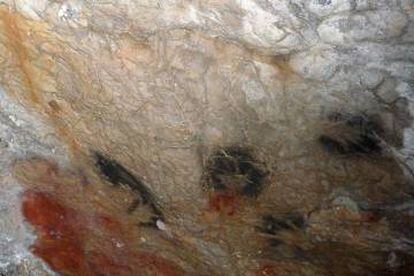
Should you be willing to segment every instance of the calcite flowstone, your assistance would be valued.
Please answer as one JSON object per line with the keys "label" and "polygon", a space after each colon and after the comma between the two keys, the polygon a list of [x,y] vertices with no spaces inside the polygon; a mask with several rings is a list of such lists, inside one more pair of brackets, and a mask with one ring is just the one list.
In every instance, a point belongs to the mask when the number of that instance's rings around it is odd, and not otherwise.
{"label": "calcite flowstone", "polygon": [[384,273],[412,273],[413,262],[412,156],[414,146],[412,122],[414,91],[414,0],[248,0],[196,1],[176,0],[96,1],[2,0],[0,4],[0,275],[46,275],[55,273],[74,275],[321,275],[376,275]]}

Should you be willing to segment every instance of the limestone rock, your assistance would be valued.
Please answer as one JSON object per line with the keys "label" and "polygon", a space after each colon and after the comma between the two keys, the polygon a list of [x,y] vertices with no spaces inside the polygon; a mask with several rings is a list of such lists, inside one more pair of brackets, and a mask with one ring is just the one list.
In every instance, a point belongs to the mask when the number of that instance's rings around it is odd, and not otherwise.
{"label": "limestone rock", "polygon": [[[202,0],[196,1],[168,0],[102,1],[2,0],[0,7],[0,275],[38,275],[58,273],[73,275],[180,275],[184,274],[241,275],[377,275],[381,273],[412,271],[414,260],[411,237],[392,226],[412,217],[396,207],[412,201],[414,137],[412,122],[414,91],[414,2],[410,0]],[[268,217],[279,226],[271,234],[262,229]],[[290,218],[299,216],[304,220],[299,228]]]}

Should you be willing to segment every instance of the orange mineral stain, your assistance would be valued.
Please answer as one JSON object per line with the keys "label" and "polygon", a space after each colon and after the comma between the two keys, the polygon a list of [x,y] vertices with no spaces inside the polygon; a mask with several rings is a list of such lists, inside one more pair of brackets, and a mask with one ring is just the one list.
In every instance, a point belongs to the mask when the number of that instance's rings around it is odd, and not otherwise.
{"label": "orange mineral stain", "polygon": [[19,26],[19,21],[23,20],[19,15],[10,12],[6,10],[2,9],[0,12],[0,17],[2,18],[5,35],[8,41],[6,45],[12,53],[12,56],[17,66],[21,72],[21,79],[28,97],[31,103],[37,105],[41,102],[41,97],[38,93],[38,88],[36,83],[32,77],[36,75],[31,69],[31,59],[30,54],[25,45],[25,41],[26,39],[24,34]]}
{"label": "orange mineral stain", "polygon": [[[52,75],[49,73],[54,71],[54,62],[47,56],[40,53],[33,45],[37,43],[40,44],[46,39],[59,40],[56,38],[52,37],[46,24],[31,21],[26,19],[18,13],[11,11],[5,7],[0,7],[0,40],[3,40],[6,52],[2,53],[9,56],[10,68],[0,68],[4,70],[8,70],[13,69],[13,74],[18,79],[17,86],[13,78],[3,80],[2,84],[9,93],[20,101],[23,100],[26,105],[36,110],[40,113],[48,117],[59,135],[65,140],[75,155],[79,152],[79,146],[78,142],[74,136],[70,127],[65,121],[64,115],[61,108],[58,103],[54,100],[46,102],[46,98],[42,91],[48,91],[56,89],[56,83],[52,81]],[[48,64],[46,71],[36,66],[36,63]]]}

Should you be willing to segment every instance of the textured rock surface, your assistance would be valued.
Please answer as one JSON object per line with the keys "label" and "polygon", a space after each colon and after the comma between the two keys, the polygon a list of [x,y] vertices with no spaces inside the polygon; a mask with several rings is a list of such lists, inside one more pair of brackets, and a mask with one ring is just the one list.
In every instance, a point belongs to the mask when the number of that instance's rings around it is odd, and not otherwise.
{"label": "textured rock surface", "polygon": [[[414,95],[414,0],[256,0],[186,1],[182,0],[92,1],[0,0],[0,275],[36,275],[51,274],[50,268],[60,273],[79,274],[129,275],[141,267],[141,274],[173,274],[280,275],[353,275],[406,272],[413,263],[413,223],[411,171],[414,140],[411,118]],[[343,123],[348,130],[359,115],[369,119],[381,129],[369,142],[381,140],[382,153],[342,155],[331,151],[335,144],[321,145],[319,137],[329,132],[326,125]],[[125,177],[112,176],[129,189],[107,185],[111,177],[102,177],[94,163],[93,152],[100,152],[118,162],[147,186],[165,215],[148,228],[139,224],[157,209],[151,205],[128,212],[136,191]],[[237,147],[249,150],[237,157],[241,164],[223,161],[221,165],[232,178],[204,177],[214,168],[212,158]],[[260,194],[252,196],[241,193],[257,177],[250,167],[244,172],[247,163],[255,163],[255,170],[266,175]],[[78,219],[68,218],[71,227],[54,221],[47,211],[47,205],[56,206],[59,215],[75,212]],[[306,222],[303,227],[280,221],[292,212],[301,214]],[[65,248],[75,248],[83,258],[69,263],[65,261]],[[98,219],[103,214],[115,220],[119,233]],[[65,244],[49,232],[50,228],[62,233]],[[65,235],[89,237],[76,240],[65,241]],[[22,208],[44,210],[37,213],[22,212]],[[334,135],[344,136],[335,127]],[[41,251],[46,242],[50,250]],[[49,255],[54,249],[58,259]],[[50,226],[42,220],[49,217]]]}

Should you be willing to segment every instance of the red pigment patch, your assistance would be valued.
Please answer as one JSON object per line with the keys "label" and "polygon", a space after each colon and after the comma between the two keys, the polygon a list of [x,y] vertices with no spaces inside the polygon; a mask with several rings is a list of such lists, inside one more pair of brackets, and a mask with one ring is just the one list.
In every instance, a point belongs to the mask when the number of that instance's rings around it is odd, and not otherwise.
{"label": "red pigment patch", "polygon": [[[93,220],[97,223],[88,228],[88,221],[85,216],[78,212],[61,204],[58,200],[51,195],[43,192],[28,191],[24,193],[22,207],[23,214],[29,223],[33,225],[38,235],[36,242],[31,247],[32,252],[44,260],[54,271],[66,275],[154,275],[169,276],[184,275],[182,269],[172,262],[154,254],[146,252],[137,252],[127,246],[121,250],[114,250],[107,254],[107,249],[103,248],[105,241],[100,241],[101,235],[97,235],[98,231],[103,231],[112,236],[119,236],[121,226],[118,221],[106,215],[100,214]],[[88,238],[92,237],[97,244],[93,251],[85,252],[84,243],[85,230]],[[121,242],[128,244],[125,240]]]}
{"label": "red pigment patch", "polygon": [[276,268],[275,266],[271,265],[265,265],[257,272],[256,276],[272,276],[281,275],[281,271]]}
{"label": "red pigment patch", "polygon": [[215,192],[210,195],[209,200],[209,211],[218,212],[224,213],[230,216],[234,215],[237,207],[237,198],[235,194],[233,193],[221,193]]}
{"label": "red pigment patch", "polygon": [[101,225],[106,229],[111,232],[121,232],[121,223],[110,217],[106,215],[97,215],[96,219],[96,223],[99,225]]}
{"label": "red pigment patch", "polygon": [[381,215],[377,214],[376,214],[372,212],[364,211],[366,212],[361,212],[361,220],[364,222],[377,222],[381,220]]}
{"label": "red pigment patch", "polygon": [[23,215],[35,228],[38,234],[38,238],[35,244],[30,247],[33,253],[43,259],[53,270],[64,273],[72,273],[85,270],[84,259],[85,258],[80,239],[77,234],[71,223],[75,217],[74,212],[65,207],[59,203],[50,196],[44,193],[36,192],[27,192],[24,194],[23,207]]}
{"label": "red pigment patch", "polygon": [[184,274],[178,266],[171,262],[163,258],[151,253],[142,252],[137,255],[137,260],[140,266],[145,267],[145,271],[150,275],[156,275],[175,276],[179,276]]}
{"label": "red pigment patch", "polygon": [[88,257],[88,259],[90,266],[93,271],[93,275],[133,275],[133,270],[128,264],[118,260],[114,260],[114,259],[109,257],[104,254],[96,252],[91,252]]}
{"label": "red pigment patch", "polygon": [[257,276],[280,276],[297,275],[301,275],[301,274],[297,267],[297,264],[291,264],[283,262],[277,262],[279,263],[270,264],[266,264],[261,267],[254,275]]}

